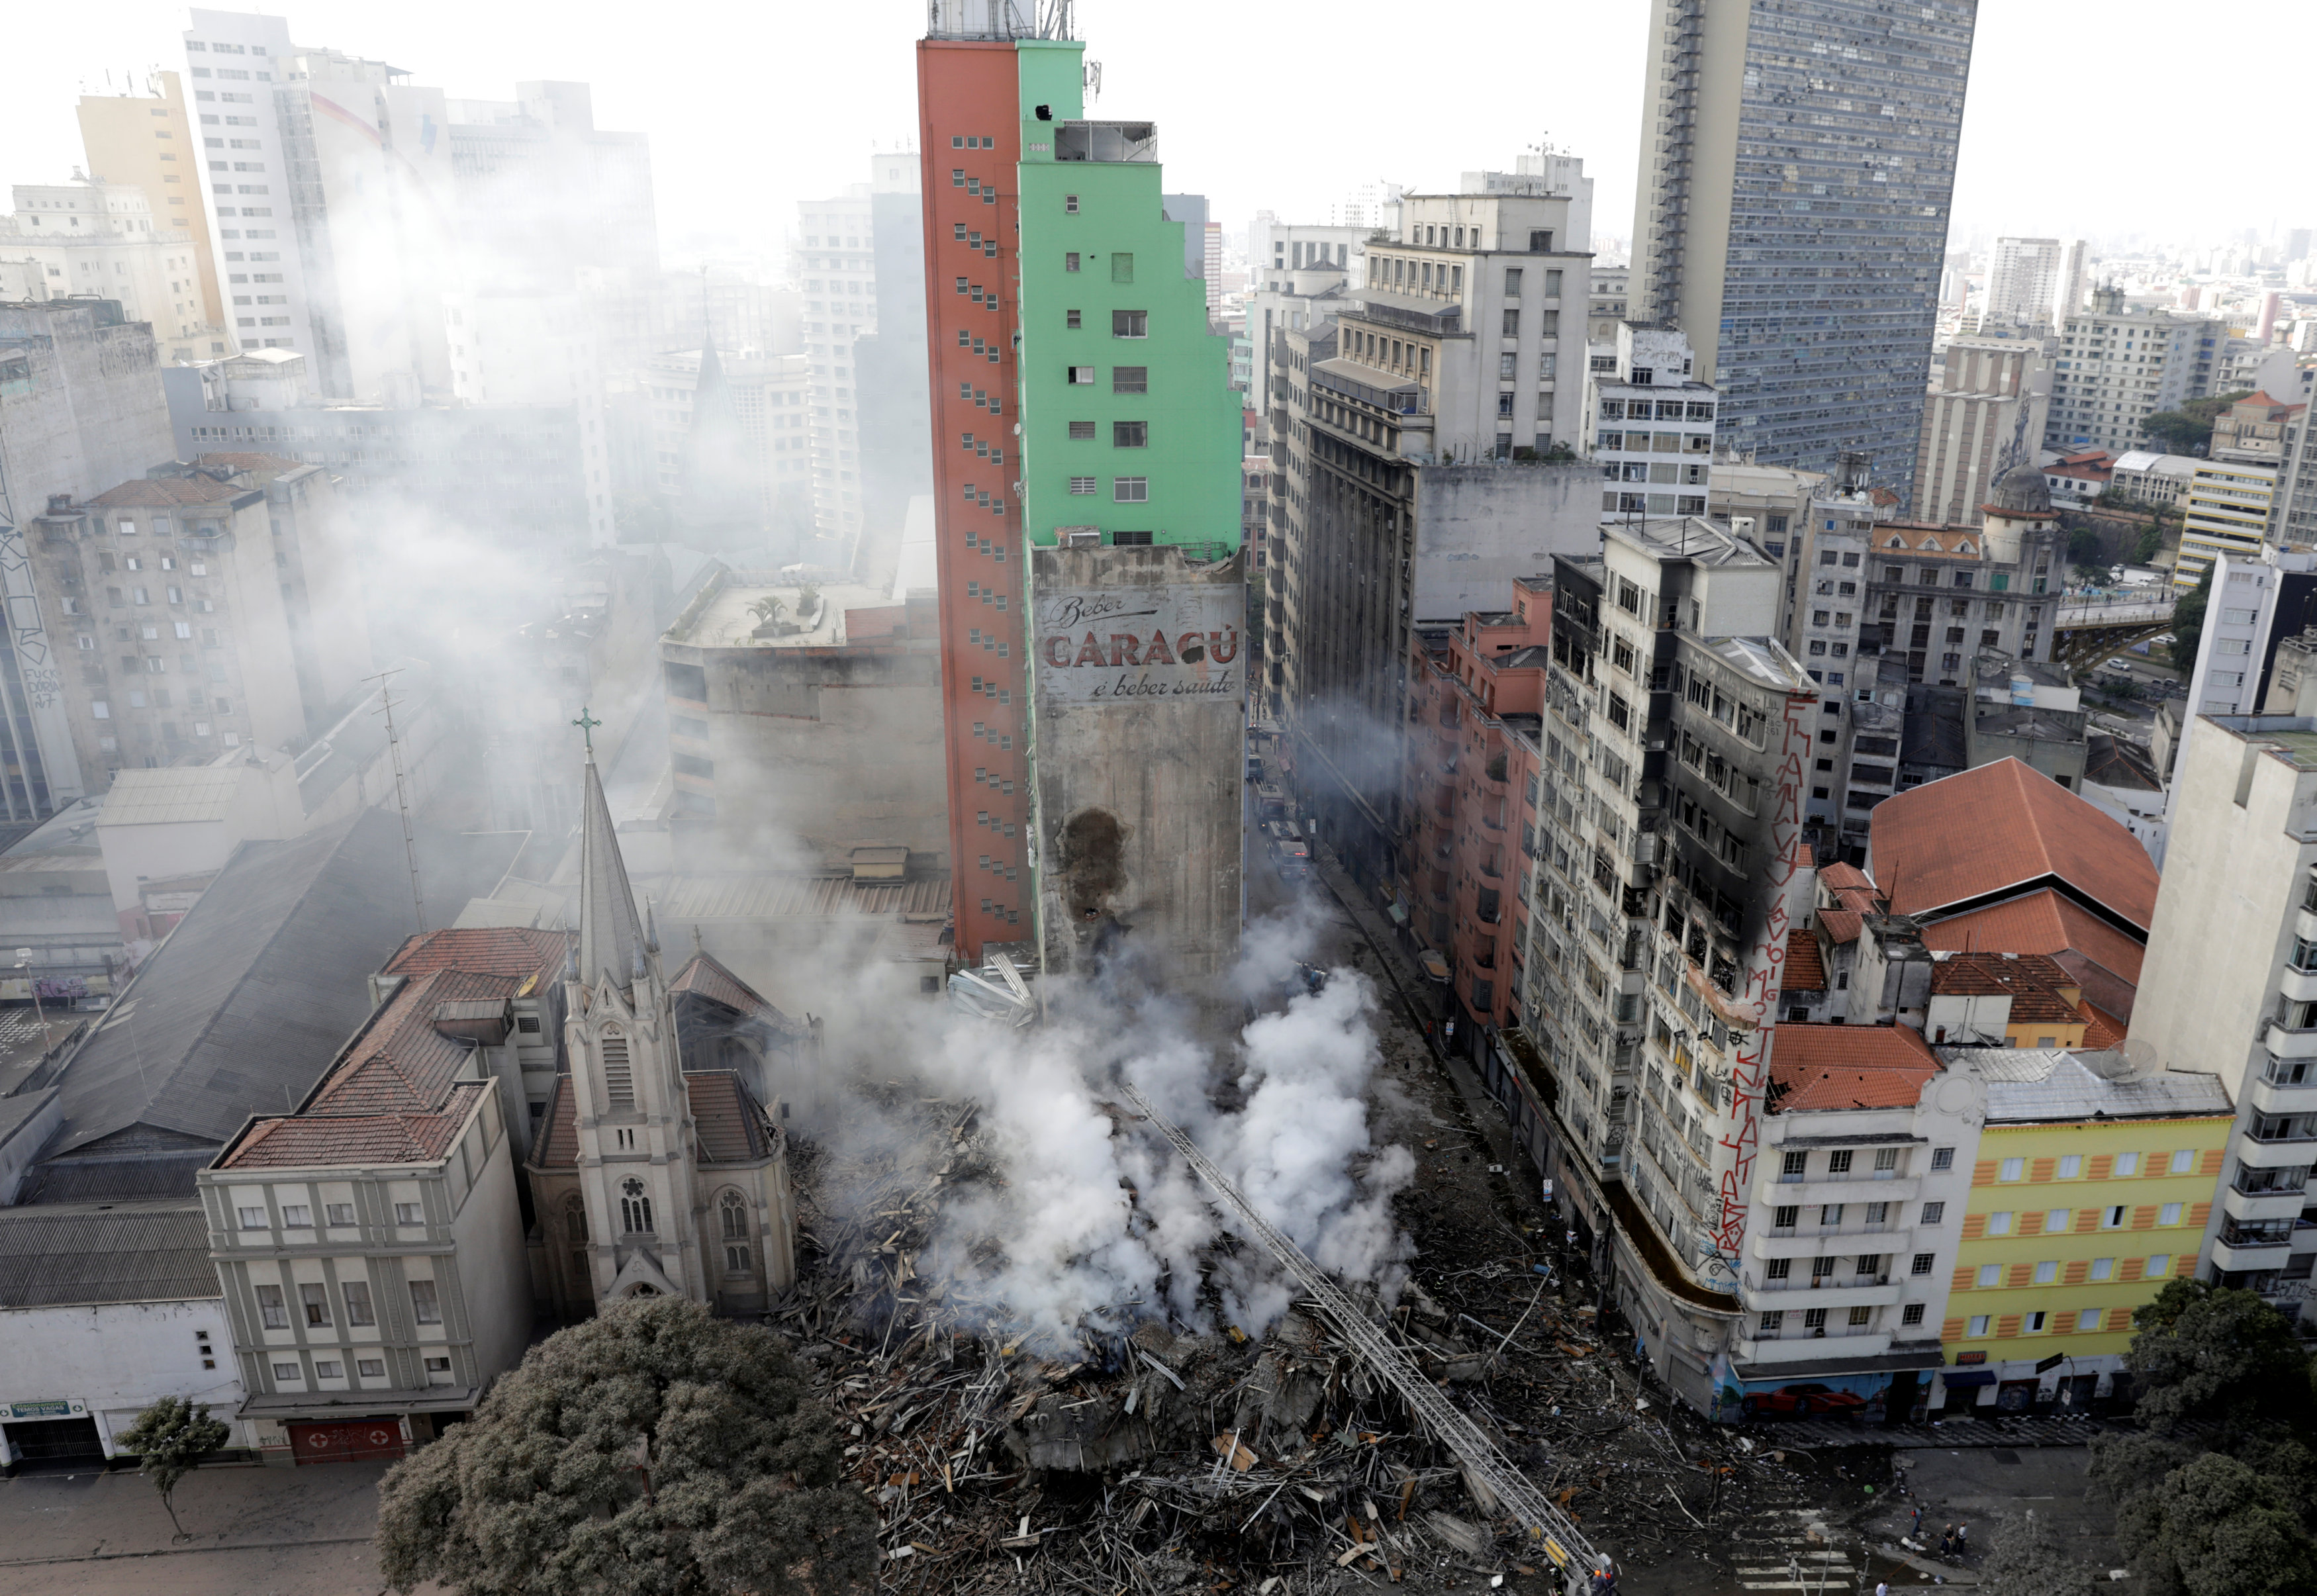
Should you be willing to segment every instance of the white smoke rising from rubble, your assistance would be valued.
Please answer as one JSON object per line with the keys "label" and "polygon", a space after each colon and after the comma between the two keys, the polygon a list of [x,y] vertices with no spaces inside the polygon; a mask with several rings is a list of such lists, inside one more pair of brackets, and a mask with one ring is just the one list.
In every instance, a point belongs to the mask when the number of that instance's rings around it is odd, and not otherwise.
{"label": "white smoke rising from rubble", "polygon": [[[1231,1220],[1166,1141],[1121,1101],[1114,1081],[1130,1079],[1160,1112],[1182,1125],[1263,1215],[1333,1275],[1396,1299],[1412,1246],[1394,1224],[1391,1201],[1415,1173],[1409,1151],[1376,1143],[1364,1098],[1379,1059],[1373,993],[1363,974],[1336,968],[1324,987],[1246,1024],[1229,1045],[1212,1050],[1194,1037],[1186,1006],[1160,995],[1122,993],[1114,980],[1046,979],[1047,1023],[1030,1033],[1010,1032],[941,1009],[886,1020],[847,1049],[874,1075],[890,1074],[899,1059],[929,1091],[980,1104],[980,1128],[1000,1156],[1002,1180],[954,1187],[917,1271],[1005,1307],[992,1331],[1026,1331],[1033,1343],[1066,1344],[1081,1326],[1118,1331],[1159,1316],[1201,1330],[1229,1323],[1257,1335],[1293,1303],[1298,1289],[1259,1242],[1217,1247]],[[1243,992],[1274,991],[1311,947],[1312,920],[1304,917],[1251,927],[1236,984]],[[856,1098],[828,1125],[809,1127],[835,1147],[890,1134]]]}

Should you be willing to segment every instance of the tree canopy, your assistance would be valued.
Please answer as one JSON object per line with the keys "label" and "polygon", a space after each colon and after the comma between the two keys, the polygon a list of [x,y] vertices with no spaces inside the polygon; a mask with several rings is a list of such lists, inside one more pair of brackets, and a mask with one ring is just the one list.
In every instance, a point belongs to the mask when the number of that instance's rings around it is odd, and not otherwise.
{"label": "tree canopy", "polygon": [[2317,1456],[2306,1440],[2317,1428],[2317,1390],[2311,1363],[2285,1317],[2254,1293],[2177,1279],[2134,1315],[2137,1332],[2125,1361],[2143,1388],[2136,1408],[2139,1430],[2102,1434],[2092,1441],[2091,1479],[2118,1502],[2118,1535],[2151,1596],[2278,1596],[2317,1589]]}
{"label": "tree canopy", "polygon": [[2163,444],[2169,453],[2190,454],[2208,445],[2216,417],[2250,395],[2251,390],[2239,390],[2232,393],[2187,399],[2177,409],[2153,413],[2142,425],[2143,436]]}
{"label": "tree canopy", "polygon": [[541,1343],[494,1387],[472,1419],[397,1466],[381,1483],[377,1543],[386,1580],[401,1591],[432,1579],[463,1595],[590,1596],[596,1592],[679,1596],[743,1591],[765,1596],[823,1596],[863,1583],[874,1569],[873,1511],[843,1479],[835,1423],[783,1345],[768,1331],[718,1319],[691,1300],[659,1296],[621,1303]]}
{"label": "tree canopy", "polygon": [[1980,1586],[1982,1596],[2097,1596],[2111,1588],[2105,1571],[2096,1569],[2071,1556],[2046,1520],[2029,1509],[2017,1523],[2006,1525],[1981,1570]]}
{"label": "tree canopy", "polygon": [[196,1404],[178,1396],[164,1396],[140,1412],[132,1426],[114,1438],[120,1449],[140,1457],[140,1471],[152,1480],[179,1538],[186,1538],[174,1510],[174,1490],[203,1457],[224,1447],[232,1436],[228,1425],[211,1417],[207,1404]]}

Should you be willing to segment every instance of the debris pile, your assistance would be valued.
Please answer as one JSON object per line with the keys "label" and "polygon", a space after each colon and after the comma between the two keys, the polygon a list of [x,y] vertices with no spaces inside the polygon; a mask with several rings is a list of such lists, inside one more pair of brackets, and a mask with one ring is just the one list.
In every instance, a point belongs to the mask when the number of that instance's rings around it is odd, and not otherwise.
{"label": "debris pile", "polygon": [[[1402,1399],[1305,1303],[1256,1337],[1229,1323],[1194,1329],[1152,1312],[1129,1332],[1084,1328],[1068,1346],[1026,1345],[989,1287],[1004,1250],[993,1237],[940,1278],[919,1272],[948,1199],[1005,1177],[971,1104],[907,1098],[890,1088],[877,1107],[915,1134],[845,1157],[800,1143],[795,1163],[806,1270],[774,1312],[846,1430],[847,1471],[881,1508],[884,1584],[910,1591],[1075,1587],[1097,1596],[1246,1585],[1263,1596],[1352,1581],[1436,1587],[1545,1574],[1541,1553],[1414,1423]],[[1443,1263],[1481,1253],[1481,1261],[1435,1273],[1427,1246],[1402,1303],[1374,1316],[1431,1379],[1601,1546],[1629,1565],[1700,1551],[1723,1556],[1734,1524],[1771,1506],[1811,1500],[1806,1479],[1778,1455],[1678,1414],[1599,1349],[1593,1308],[1538,1236],[1507,1226],[1438,1253]]]}

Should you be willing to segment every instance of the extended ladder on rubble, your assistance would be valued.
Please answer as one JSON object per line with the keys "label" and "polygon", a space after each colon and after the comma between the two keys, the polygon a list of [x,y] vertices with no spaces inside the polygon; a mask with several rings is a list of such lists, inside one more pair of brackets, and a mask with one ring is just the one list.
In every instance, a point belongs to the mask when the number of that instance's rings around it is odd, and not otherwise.
{"label": "extended ladder on rubble", "polygon": [[1160,1114],[1131,1081],[1121,1080],[1123,1092],[1239,1218],[1248,1233],[1275,1256],[1376,1372],[1392,1383],[1435,1437],[1458,1456],[1470,1481],[1484,1488],[1500,1506],[1519,1520],[1555,1565],[1571,1592],[1580,1592],[1598,1559],[1572,1520],[1509,1462],[1472,1419],[1447,1401],[1388,1337],[1287,1237],[1264,1219],[1185,1133]]}

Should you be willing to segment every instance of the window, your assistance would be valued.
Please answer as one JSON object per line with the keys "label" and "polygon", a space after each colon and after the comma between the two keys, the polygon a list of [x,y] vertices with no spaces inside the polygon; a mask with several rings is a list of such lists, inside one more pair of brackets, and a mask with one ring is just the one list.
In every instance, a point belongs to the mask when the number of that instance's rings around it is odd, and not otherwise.
{"label": "window", "polygon": [[1990,1315],[1971,1315],[1967,1322],[1967,1335],[1972,1338],[1982,1338],[1988,1335],[1990,1324]]}
{"label": "window", "polygon": [[333,1203],[326,1206],[326,1215],[327,1223],[333,1226],[352,1226],[356,1223],[353,1205],[347,1203]]}
{"label": "window", "polygon": [[2046,1329],[2049,1319],[2048,1312],[2035,1311],[2026,1315],[2022,1327],[2023,1331],[2031,1333],[2041,1333]]}
{"label": "window", "polygon": [[745,1201],[738,1192],[727,1191],[720,1200],[719,1207],[721,1235],[728,1240],[747,1238],[751,1232]]}
{"label": "window", "polygon": [[2091,1261],[2089,1278],[2095,1282],[2103,1282],[2114,1278],[2116,1260],[2113,1258],[2099,1258]]}
{"label": "window", "polygon": [[272,1364],[273,1374],[277,1381],[299,1381],[302,1379],[300,1366],[294,1361],[278,1361]]}
{"label": "window", "polygon": [[1788,1152],[1783,1154],[1782,1170],[1782,1179],[1788,1182],[1801,1180],[1806,1170],[1807,1153],[1803,1152]]}
{"label": "window", "polygon": [[438,1324],[443,1323],[436,1284],[433,1279],[414,1279],[408,1283],[415,1322],[421,1324]]}
{"label": "window", "polygon": [[2047,1211],[2043,1226],[2044,1233],[2065,1233],[2071,1226],[2073,1213],[2071,1209],[2060,1208]]}
{"label": "window", "polygon": [[1842,1223],[1844,1213],[1844,1205],[1836,1204],[1822,1206],[1820,1222],[1823,1226],[1831,1227],[1838,1226]]}
{"label": "window", "polygon": [[1075,214],[1079,212],[1079,196],[1073,194],[1066,194],[1064,198],[1066,213]]}
{"label": "window", "polygon": [[1847,1323],[1853,1328],[1866,1327],[1872,1321],[1872,1308],[1865,1306],[1855,1306],[1848,1309]]}
{"label": "window", "polygon": [[358,1376],[364,1378],[382,1378],[384,1375],[384,1365],[382,1359],[373,1359],[364,1358],[356,1360]]}
{"label": "window", "polygon": [[1081,269],[1081,257],[1078,252],[1068,252],[1065,256],[1065,272],[1069,273],[1078,273]]}
{"label": "window", "polygon": [[1093,441],[1096,435],[1096,423],[1088,421],[1072,421],[1068,424],[1069,430],[1068,436],[1072,441]]}
{"label": "window", "polygon": [[1078,309],[1066,309],[1066,330],[1082,330],[1082,313]]}
{"label": "window", "polygon": [[1884,1255],[1861,1254],[1856,1260],[1856,1273],[1861,1276],[1878,1276],[1883,1272]]}
{"label": "window", "polygon": [[2114,1170],[2115,1175],[2119,1178],[2128,1178],[2137,1175],[2140,1155],[2136,1152],[2124,1152],[2116,1156]]}
{"label": "window", "polygon": [[1826,1323],[1827,1312],[1822,1308],[1805,1310],[1803,1317],[1805,1330],[1819,1331],[1822,1330]]}
{"label": "window", "polygon": [[1929,1275],[1935,1267],[1936,1255],[1932,1253],[1918,1253],[1912,1256],[1910,1263],[1910,1274],[1917,1276]]}
{"label": "window", "polygon": [[1770,1312],[1760,1314],[1757,1334],[1764,1337],[1776,1336],[1781,1331],[1785,1316],[1783,1312]]}
{"label": "window", "polygon": [[2176,1175],[2194,1172],[2196,1161],[2196,1152],[2193,1150],[2184,1149],[2174,1152],[2170,1158],[2169,1172]]}
{"label": "window", "polygon": [[284,1204],[282,1210],[283,1227],[288,1228],[310,1228],[312,1224],[310,1206],[301,1204]]}
{"label": "window", "polygon": [[1951,1147],[1934,1148],[1931,1162],[1931,1169],[1936,1171],[1947,1170],[1953,1169],[1955,1149]]}
{"label": "window", "polygon": [[246,1230],[264,1230],[269,1228],[266,1208],[261,1206],[242,1206],[237,1209],[240,1228]]}
{"label": "window", "polygon": [[1140,394],[1148,392],[1148,368],[1141,366],[1118,366],[1113,368],[1113,390],[1115,394]]}
{"label": "window", "polygon": [[1830,1152],[1829,1156],[1829,1173],[1839,1175],[1850,1172],[1854,1155],[1853,1151],[1845,1149]]}
{"label": "window", "polygon": [[1517,337],[1519,331],[1519,310],[1507,308],[1502,313],[1502,336],[1509,337]]}
{"label": "window", "polygon": [[1504,293],[1508,298],[1518,298],[1521,292],[1523,272],[1518,268],[1507,268],[1505,272],[1505,282]]}
{"label": "window", "polygon": [[1111,280],[1115,283],[1130,283],[1133,282],[1134,256],[1130,253],[1114,253],[1110,256]]}
{"label": "window", "polygon": [[1113,446],[1120,448],[1142,448],[1148,445],[1148,424],[1144,421],[1115,421],[1113,425]]}
{"label": "window", "polygon": [[2058,1166],[2058,1178],[2062,1179],[2075,1179],[2080,1175],[2082,1160],[2080,1155],[2066,1155],[2060,1159]]}
{"label": "window", "polygon": [[2101,1212],[2100,1228],[2109,1230],[2121,1228],[2125,1223],[2126,1209],[2125,1206],[2119,1205],[2107,1207]]}
{"label": "window", "polygon": [[1125,338],[1147,338],[1148,312],[1141,309],[1114,309],[1112,313],[1112,330],[1114,337]]}
{"label": "window", "polygon": [[344,1282],[342,1287],[346,1307],[347,1323],[351,1326],[364,1326],[375,1324],[375,1318],[370,1287],[365,1282]]}
{"label": "window", "polygon": [[1926,1226],[1937,1225],[1943,1221],[1944,1202],[1926,1202],[1921,1206],[1919,1223]]}
{"label": "window", "polygon": [[1096,368],[1090,366],[1074,366],[1068,367],[1068,381],[1070,385],[1094,385],[1096,380]]}
{"label": "window", "polygon": [[2059,1266],[2055,1260],[2044,1260],[2035,1263],[2033,1275],[2034,1284],[2047,1285],[2055,1283]]}
{"label": "window", "polygon": [[725,1269],[729,1274],[747,1274],[751,1272],[751,1255],[749,1247],[745,1244],[727,1245],[724,1249]]}
{"label": "window", "polygon": [[1895,1148],[1878,1149],[1875,1154],[1874,1169],[1879,1176],[1895,1173],[1899,1151]]}
{"label": "window", "polygon": [[2025,1159],[2015,1157],[2000,1161],[1999,1170],[1999,1180],[2005,1182],[2017,1181],[2024,1178],[2025,1167]]}
{"label": "window", "polygon": [[2014,1214],[2010,1211],[1998,1211],[1988,1215],[1985,1233],[1990,1236],[2010,1235],[2013,1226]]}
{"label": "window", "polygon": [[1797,1206],[1778,1206],[1774,1209],[1773,1226],[1781,1229],[1792,1229],[1797,1224],[1799,1210]]}
{"label": "window", "polygon": [[632,1233],[651,1233],[654,1230],[651,1201],[641,1180],[631,1178],[622,1182],[621,1207],[623,1232]]}
{"label": "window", "polygon": [[1901,1315],[1901,1324],[1905,1326],[1917,1326],[1922,1323],[1925,1316],[1926,1305],[1919,1303],[1910,1303],[1903,1306]]}
{"label": "window", "polygon": [[1765,1269],[1766,1279],[1781,1280],[1790,1278],[1792,1259],[1774,1259],[1766,1260]]}
{"label": "window", "polygon": [[2078,1314],[2075,1327],[2078,1332],[2090,1332],[2099,1331],[2104,1312],[2097,1308],[2080,1310]]}
{"label": "window", "polygon": [[1120,477],[1114,479],[1114,500],[1120,503],[1144,502],[1148,499],[1148,477]]}
{"label": "window", "polygon": [[2159,1225],[2168,1227],[2177,1225],[2182,1223],[2185,1206],[2178,1201],[2162,1205],[2160,1213]]}
{"label": "window", "polygon": [[2171,1256],[2167,1254],[2157,1254],[2150,1257],[2147,1260],[2143,1277],[2150,1279],[2160,1279],[2170,1274]]}
{"label": "window", "polygon": [[1098,480],[1091,476],[1073,476],[1069,479],[1069,490],[1071,495],[1090,496],[1096,492]]}
{"label": "window", "polygon": [[257,1285],[255,1289],[263,1327],[268,1329],[287,1329],[291,1325],[282,1289],[278,1285]]}
{"label": "window", "polygon": [[430,1384],[450,1384],[451,1359],[446,1356],[427,1357],[424,1360],[424,1367]]}
{"label": "window", "polygon": [[326,1327],[331,1323],[326,1287],[318,1283],[304,1283],[300,1288],[306,1324],[309,1327]]}
{"label": "window", "polygon": [[414,1225],[424,1224],[422,1206],[418,1203],[398,1202],[394,1205],[397,1224]]}

